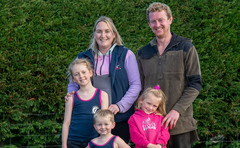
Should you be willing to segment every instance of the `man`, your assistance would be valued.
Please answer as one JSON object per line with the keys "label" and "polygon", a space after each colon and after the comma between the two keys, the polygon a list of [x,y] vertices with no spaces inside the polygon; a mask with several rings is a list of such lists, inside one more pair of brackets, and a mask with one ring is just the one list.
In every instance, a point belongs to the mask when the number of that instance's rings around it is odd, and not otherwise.
{"label": "man", "polygon": [[193,117],[193,109],[192,104],[200,92],[201,86],[201,77],[200,66],[197,52],[190,40],[182,37],[170,32],[170,27],[172,23],[172,14],[170,8],[165,4],[156,2],[149,5],[147,12],[147,20],[150,28],[155,35],[155,37],[150,43],[143,47],[138,52],[138,64],[140,72],[143,91],[144,90],[149,87],[153,87],[158,84],[167,96],[166,109],[168,114],[165,117],[163,121],[169,128],[171,134],[168,147],[173,148],[186,148],[191,147],[191,144],[199,140],[197,135],[196,128],[197,130],[196,121]]}

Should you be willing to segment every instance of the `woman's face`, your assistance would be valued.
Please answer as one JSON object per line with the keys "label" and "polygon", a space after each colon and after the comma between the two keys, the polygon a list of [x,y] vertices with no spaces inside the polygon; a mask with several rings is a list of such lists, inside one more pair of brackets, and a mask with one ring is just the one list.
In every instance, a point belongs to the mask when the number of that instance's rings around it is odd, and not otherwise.
{"label": "woman's face", "polygon": [[98,45],[100,52],[103,52],[101,53],[106,54],[107,51],[111,48],[113,40],[114,40],[115,36],[115,35],[109,27],[105,22],[99,22],[96,27],[96,29],[94,33],[94,37]]}

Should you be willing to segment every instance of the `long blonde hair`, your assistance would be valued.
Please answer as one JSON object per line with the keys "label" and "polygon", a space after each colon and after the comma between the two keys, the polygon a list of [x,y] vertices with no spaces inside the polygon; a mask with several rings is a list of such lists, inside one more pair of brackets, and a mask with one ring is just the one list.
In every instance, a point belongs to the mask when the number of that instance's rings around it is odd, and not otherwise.
{"label": "long blonde hair", "polygon": [[123,45],[123,43],[122,39],[115,26],[111,18],[105,16],[101,16],[95,23],[93,30],[92,37],[89,48],[94,49],[96,53],[96,50],[98,50],[98,45],[95,38],[94,39],[94,34],[96,30],[96,26],[97,26],[99,22],[105,22],[113,33],[115,34],[115,37],[112,43],[112,45],[116,43],[118,45]]}
{"label": "long blonde hair", "polygon": [[165,107],[166,97],[164,93],[161,89],[151,88],[147,88],[138,99],[138,100],[135,107],[137,108],[135,109],[141,109],[142,103],[139,102],[143,101],[146,97],[147,98],[150,93],[154,95],[158,100],[160,103],[157,109],[157,113],[155,113],[163,116],[167,115],[166,114],[166,110]]}

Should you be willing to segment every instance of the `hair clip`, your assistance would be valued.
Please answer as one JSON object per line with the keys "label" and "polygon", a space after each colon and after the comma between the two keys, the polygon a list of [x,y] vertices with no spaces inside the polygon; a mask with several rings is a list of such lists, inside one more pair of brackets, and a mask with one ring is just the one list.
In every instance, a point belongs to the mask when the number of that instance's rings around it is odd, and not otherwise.
{"label": "hair clip", "polygon": [[157,84],[154,88],[154,89],[159,90],[160,88],[159,84],[158,86]]}

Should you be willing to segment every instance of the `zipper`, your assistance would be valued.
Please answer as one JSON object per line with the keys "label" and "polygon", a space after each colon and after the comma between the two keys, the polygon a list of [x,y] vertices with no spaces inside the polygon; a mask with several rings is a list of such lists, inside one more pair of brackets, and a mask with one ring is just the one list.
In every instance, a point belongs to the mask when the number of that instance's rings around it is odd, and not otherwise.
{"label": "zipper", "polygon": [[102,75],[102,67],[104,63],[105,59],[105,55],[103,55],[103,60],[102,64],[100,68],[100,75]]}

